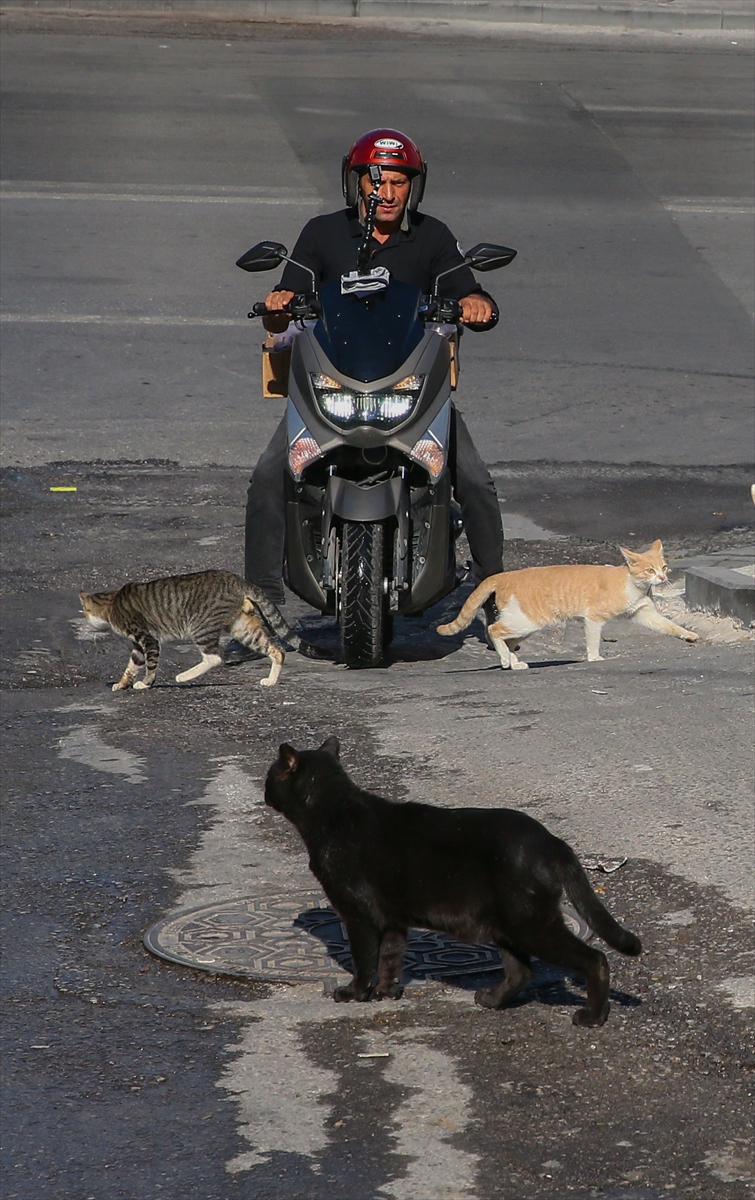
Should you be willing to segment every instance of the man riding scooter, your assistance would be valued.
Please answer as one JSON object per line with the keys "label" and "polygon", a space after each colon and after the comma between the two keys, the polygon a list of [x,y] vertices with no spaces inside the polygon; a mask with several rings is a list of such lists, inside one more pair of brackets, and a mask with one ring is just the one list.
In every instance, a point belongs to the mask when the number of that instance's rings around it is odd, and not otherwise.
{"label": "man riding scooter", "polygon": [[[310,220],[303,230],[290,257],[302,268],[289,261],[278,284],[264,301],[269,314],[263,321],[270,332],[285,330],[291,317],[285,309],[296,294],[311,291],[313,271],[317,287],[338,280],[357,266],[358,252],[364,249],[366,203],[377,187],[378,206],[366,251],[371,268],[384,266],[394,278],[428,293],[436,277],[448,271],[444,293],[459,302],[461,323],[476,331],[494,328],[499,316],[495,301],[479,287],[448,227],[436,219],[418,212],[428,170],[415,143],[397,130],[379,129],[361,136],[343,160],[342,181],[347,208]],[[284,473],[286,461],[286,424],[283,420],[256,465],[248,491],[246,515],[245,578],[261,587],[273,602],[283,604],[284,514]],[[502,570],[503,531],[495,486],[456,408],[452,409],[450,469],[454,494],[460,506],[471,553],[475,582]],[[246,661],[254,655],[234,640],[227,645],[224,660],[228,666]]]}

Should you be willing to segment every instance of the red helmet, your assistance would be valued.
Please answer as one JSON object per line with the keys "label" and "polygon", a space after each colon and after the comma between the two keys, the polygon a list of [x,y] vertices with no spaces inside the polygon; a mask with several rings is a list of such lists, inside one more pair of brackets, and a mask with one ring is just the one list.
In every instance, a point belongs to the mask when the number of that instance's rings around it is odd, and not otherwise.
{"label": "red helmet", "polygon": [[416,144],[403,133],[392,129],[377,129],[366,133],[356,141],[342,162],[342,186],[347,205],[351,207],[357,204],[359,176],[373,163],[391,170],[401,171],[411,178],[412,182],[409,196],[408,207],[410,211],[416,210],[424,194],[427,167]]}

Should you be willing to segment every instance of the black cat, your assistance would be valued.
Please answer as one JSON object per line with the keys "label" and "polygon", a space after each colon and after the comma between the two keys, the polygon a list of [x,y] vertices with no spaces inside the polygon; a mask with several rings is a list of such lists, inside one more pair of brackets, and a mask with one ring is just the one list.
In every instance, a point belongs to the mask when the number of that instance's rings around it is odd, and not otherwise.
{"label": "black cat", "polygon": [[296,825],[309,851],[311,869],[346,925],[355,973],[350,983],[334,991],[335,1001],[399,998],[404,951],[410,926],[443,932],[469,943],[496,943],[505,969],[505,979],[495,987],[478,990],[474,1000],[483,1007],[500,1008],[513,998],[531,978],[530,954],[584,974],[587,982],[587,1004],[574,1013],[573,1024],[588,1026],[603,1025],[609,1013],[609,967],[604,953],[585,944],[568,929],[559,907],[564,895],[607,944],[626,955],[641,954],[641,940],[618,924],[597,898],[573,850],[533,818],[511,809],[442,808],[420,803],[397,803],[361,790],[340,766],[338,740],[331,736],[318,750],[298,752],[284,742],[266,777],[265,801]]}

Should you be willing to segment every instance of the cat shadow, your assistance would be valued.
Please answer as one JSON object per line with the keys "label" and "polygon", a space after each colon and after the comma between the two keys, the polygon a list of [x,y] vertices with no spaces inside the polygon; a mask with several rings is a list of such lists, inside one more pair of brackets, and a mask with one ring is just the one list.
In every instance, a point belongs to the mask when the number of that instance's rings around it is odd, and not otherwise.
{"label": "cat shadow", "polygon": [[[491,944],[464,944],[443,933],[412,929],[409,934],[401,982],[403,987],[437,982],[469,992],[494,986],[503,979],[504,974],[497,948]],[[581,1007],[584,1003],[584,989],[581,976],[534,957],[532,978],[524,989],[507,1007],[520,1007],[534,1001],[553,1007]],[[352,973],[352,963],[347,933],[337,913],[330,907],[302,911],[294,920],[294,926],[317,938],[323,945],[330,959],[344,971]],[[612,989],[609,994],[612,1001],[623,1007],[638,1007],[642,1002],[637,997]]]}
{"label": "cat shadow", "polygon": [[[233,678],[224,678],[218,673],[214,679],[187,681],[183,683],[167,680],[158,681],[154,683],[147,689],[123,689],[117,694],[126,695],[137,695],[171,690],[182,691],[202,689],[210,687],[220,682],[226,685],[233,683]],[[103,689],[112,693],[114,684],[116,680],[103,683]],[[241,677],[235,676],[237,683]]]}
{"label": "cat shadow", "polygon": [[[539,661],[528,661],[528,669],[535,670],[545,669],[553,667],[563,667],[581,664],[585,660],[579,659],[550,659]],[[500,661],[495,661],[483,666],[463,667],[452,669],[448,674],[461,674],[480,673],[494,671],[501,671]],[[512,672],[507,670],[507,674],[515,674]]]}

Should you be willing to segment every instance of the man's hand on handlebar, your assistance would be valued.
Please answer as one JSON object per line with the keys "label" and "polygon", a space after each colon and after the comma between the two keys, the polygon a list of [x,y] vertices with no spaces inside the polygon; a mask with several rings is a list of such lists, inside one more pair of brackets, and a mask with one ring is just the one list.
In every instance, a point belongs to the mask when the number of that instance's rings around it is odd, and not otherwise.
{"label": "man's hand on handlebar", "polygon": [[263,326],[269,332],[276,333],[285,331],[290,323],[291,315],[285,311],[287,305],[295,296],[294,292],[284,290],[270,292],[263,302],[269,312],[277,313],[281,315],[272,315],[263,317]]}
{"label": "man's hand on handlebar", "polygon": [[490,301],[483,295],[474,293],[463,298],[458,302],[461,312],[460,321],[465,324],[484,324],[491,320],[494,309]]}
{"label": "man's hand on handlebar", "polygon": [[294,298],[295,293],[291,291],[282,290],[272,292],[267,295],[264,301],[265,306],[268,310],[277,311],[283,310],[288,303]]}

